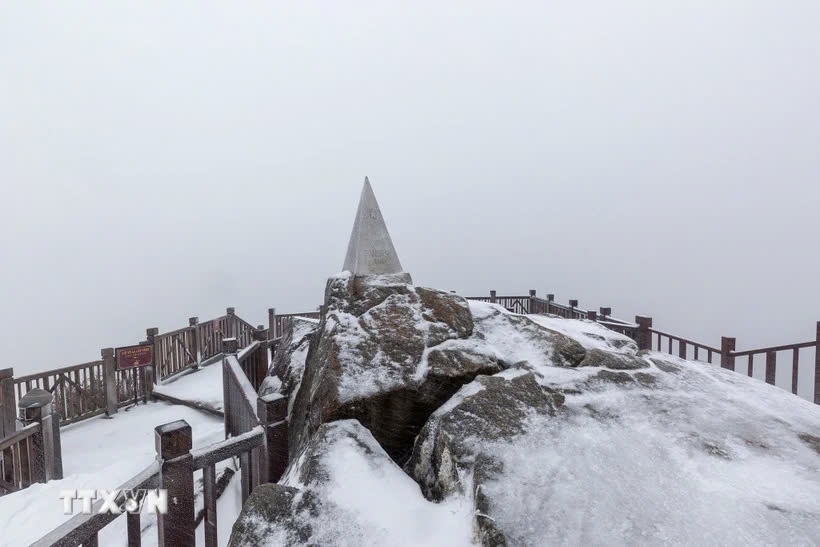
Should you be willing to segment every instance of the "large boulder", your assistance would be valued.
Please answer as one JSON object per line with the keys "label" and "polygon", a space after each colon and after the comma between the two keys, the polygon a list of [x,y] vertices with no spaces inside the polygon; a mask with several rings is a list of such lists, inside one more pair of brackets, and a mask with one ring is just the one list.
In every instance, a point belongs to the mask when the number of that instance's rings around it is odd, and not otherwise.
{"label": "large boulder", "polygon": [[590,349],[590,366],[541,369],[539,373],[510,369],[490,377],[478,377],[433,414],[417,439],[413,455],[406,467],[430,500],[445,500],[466,495],[473,501],[476,538],[482,545],[546,545],[765,544],[810,545],[820,542],[820,501],[812,493],[820,490],[820,408],[775,387],[713,366],[646,351],[638,357],[595,352],[604,350]]}
{"label": "large boulder", "polygon": [[428,499],[439,501],[453,495],[474,496],[475,516],[474,528],[484,545],[505,545],[503,534],[493,525],[491,503],[482,492],[482,485],[504,470],[493,449],[488,449],[491,443],[511,443],[527,429],[527,420],[534,415],[554,416],[563,405],[564,395],[538,383],[535,374],[521,369],[511,369],[494,376],[478,376],[474,382],[465,386],[451,399],[434,413],[417,438],[411,460],[407,464],[406,469],[419,483]]}
{"label": "large boulder", "polygon": [[321,424],[340,419],[357,419],[368,428],[385,449],[397,462],[404,463],[412,451],[413,440],[431,413],[461,387],[479,374],[490,374],[500,371],[504,366],[493,355],[478,350],[465,352],[458,344],[473,335],[473,321],[470,307],[465,299],[450,293],[414,287],[407,274],[360,276],[342,274],[329,280],[326,291],[325,310],[318,332],[312,336],[301,386],[295,398],[289,420],[289,450],[292,457],[301,450]]}
{"label": "large boulder", "polygon": [[382,546],[411,545],[466,546],[472,544],[470,505],[463,499],[452,499],[440,504],[430,502],[424,498],[417,484],[400,469],[384,451],[368,430],[354,420],[338,421],[321,426],[291,464],[280,484],[259,486],[252,494],[234,525],[230,545],[234,547],[265,545]]}
{"label": "large boulder", "polygon": [[304,373],[305,364],[311,340],[319,328],[319,320],[300,317],[294,317],[290,321],[282,337],[276,346],[269,371],[269,376],[264,381],[259,391],[260,397],[275,392],[281,393],[289,398],[289,406],[293,403]]}

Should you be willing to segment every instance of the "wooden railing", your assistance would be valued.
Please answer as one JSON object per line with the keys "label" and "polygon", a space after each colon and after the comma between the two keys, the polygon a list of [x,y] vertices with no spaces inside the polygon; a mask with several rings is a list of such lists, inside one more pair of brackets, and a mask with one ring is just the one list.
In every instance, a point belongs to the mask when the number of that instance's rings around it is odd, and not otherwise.
{"label": "wooden railing", "polygon": [[238,364],[255,392],[258,392],[261,385],[264,380],[268,375],[269,361],[269,347],[271,342],[261,338],[265,335],[266,331],[257,334],[258,339],[238,352],[237,357]]}
{"label": "wooden railing", "polygon": [[3,456],[0,460],[0,490],[9,493],[25,488],[36,482],[44,482],[44,470],[39,469],[38,462],[39,458],[31,456],[37,449],[35,445],[42,442],[34,438],[42,435],[40,423],[33,423],[0,440],[0,452]]}
{"label": "wooden railing", "polygon": [[[266,437],[262,425],[244,434],[200,449],[192,450],[192,432],[190,426],[182,420],[159,426],[155,429],[157,452],[157,460],[118,488],[123,492],[117,499],[117,505],[124,509],[126,492],[151,489],[164,489],[168,491],[168,513],[157,515],[158,545],[165,547],[194,545],[197,522],[194,513],[194,472],[202,471],[203,487],[205,535],[206,547],[216,546],[217,530],[216,505],[217,498],[216,477],[216,464],[235,457],[241,457],[263,445]],[[111,513],[99,513],[104,501],[98,500],[92,506],[92,514],[78,514],[35,542],[32,547],[56,547],[99,546],[99,533],[120,515]],[[127,545],[141,545],[141,516],[139,512],[123,512],[127,519]]]}
{"label": "wooden railing", "polygon": [[0,496],[26,488],[35,483],[41,483],[50,480],[63,478],[60,437],[58,424],[55,420],[52,404],[50,403],[44,406],[28,408],[25,415],[28,424],[0,439]]}
{"label": "wooden railing", "polygon": [[[161,334],[156,328],[146,329],[146,342],[154,347],[154,367],[117,370],[112,347],[101,350],[104,359],[13,378],[11,386],[14,401],[0,393],[0,422],[10,421],[13,427],[17,401],[34,388],[44,389],[54,395],[54,408],[62,426],[107,413],[149,397],[153,383],[165,380],[219,357],[223,351],[222,338],[236,338],[240,348],[248,346],[255,340],[267,340],[269,329],[254,326],[237,316],[233,308],[227,308],[227,314],[201,324],[196,317],[189,318],[189,326]],[[107,387],[106,359],[110,360],[107,373],[113,378],[111,389]],[[254,363],[263,361],[262,357],[253,356]],[[285,323],[293,316],[299,314],[291,314],[282,319]],[[0,426],[0,433],[6,432]]]}
{"label": "wooden railing", "polygon": [[292,319],[298,317],[313,319],[321,319],[322,306],[319,306],[317,311],[299,313],[283,314],[277,314],[275,308],[268,309],[268,339],[277,339],[281,337],[288,328]]}
{"label": "wooden railing", "polygon": [[814,348],[814,361],[813,402],[820,405],[820,321],[816,326],[815,340],[785,345],[740,351],[736,351],[736,339],[732,337],[722,337],[720,348],[653,328],[651,317],[636,316],[634,324],[611,316],[610,307],[601,307],[599,312],[578,309],[578,300],[571,299],[567,306],[556,303],[552,294],[543,299],[536,296],[536,291],[530,290],[529,296],[499,296],[492,290],[489,296],[467,297],[467,299],[496,303],[515,313],[545,313],[567,318],[592,320],[610,329],[634,339],[642,350],[655,350],[690,359],[711,363],[719,362],[722,367],[735,371],[737,358],[746,358],[747,375],[754,378],[754,357],[765,355],[765,372],[763,380],[775,386],[778,353],[785,352],[790,353],[791,392],[797,395],[799,388],[799,367],[802,350]]}
{"label": "wooden railing", "polygon": [[[202,517],[206,547],[217,547],[218,529],[216,464],[238,456],[240,463],[242,503],[260,483],[277,482],[287,465],[287,399],[278,394],[258,397],[240,365],[236,339],[226,338],[223,342],[223,387],[225,402],[225,440],[201,449],[192,449],[192,428],[183,420],[156,427],[157,461],[121,486],[119,490],[155,489],[168,490],[168,513],[157,515],[158,546],[163,547],[194,546],[198,521],[194,514],[195,500],[194,473],[202,471],[204,505]],[[56,547],[99,546],[99,532],[119,516],[100,512],[103,502],[99,501],[92,505],[92,513],[75,516],[34,543],[35,547]],[[123,512],[127,515],[127,545],[141,544],[140,514]],[[267,349],[259,340],[242,355],[249,362],[251,355]],[[123,507],[126,499],[121,495],[117,501]]]}

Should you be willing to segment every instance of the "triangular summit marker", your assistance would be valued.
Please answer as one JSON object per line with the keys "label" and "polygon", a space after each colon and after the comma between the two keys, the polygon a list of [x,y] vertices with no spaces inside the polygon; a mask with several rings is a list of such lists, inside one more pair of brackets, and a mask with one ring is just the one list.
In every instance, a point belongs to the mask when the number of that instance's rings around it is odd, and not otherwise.
{"label": "triangular summit marker", "polygon": [[356,275],[402,273],[402,268],[368,178],[365,177],[364,184],[345,259],[343,270],[349,271]]}

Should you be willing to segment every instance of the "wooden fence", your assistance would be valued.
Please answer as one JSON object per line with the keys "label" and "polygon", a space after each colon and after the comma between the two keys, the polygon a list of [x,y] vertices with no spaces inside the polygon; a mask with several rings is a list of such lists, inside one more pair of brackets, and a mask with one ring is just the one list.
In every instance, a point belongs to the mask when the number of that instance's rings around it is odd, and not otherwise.
{"label": "wooden fence", "polygon": [[27,423],[24,427],[9,434],[0,439],[0,495],[14,492],[26,488],[35,483],[42,483],[50,480],[63,478],[59,424],[53,413],[52,403],[40,407],[27,409],[25,418]]}
{"label": "wooden fence", "polygon": [[275,307],[268,310],[269,317],[268,338],[272,340],[280,338],[284,334],[293,318],[298,317],[313,319],[321,319],[322,306],[319,306],[317,311],[300,313],[282,314],[276,314]]}
{"label": "wooden fence", "polygon": [[653,328],[652,317],[636,316],[634,324],[611,316],[612,310],[608,307],[601,307],[598,312],[580,309],[576,298],[569,300],[567,305],[556,304],[553,294],[547,294],[545,300],[536,296],[536,291],[530,290],[528,296],[498,296],[494,290],[487,296],[468,297],[467,299],[496,303],[515,313],[545,313],[567,318],[592,320],[610,329],[630,337],[638,344],[639,349],[660,351],[686,359],[692,359],[711,363],[719,361],[723,368],[735,371],[737,358],[746,358],[748,377],[754,377],[754,357],[765,356],[765,375],[763,380],[775,386],[778,353],[785,352],[790,354],[791,392],[797,395],[799,387],[799,377],[798,373],[801,351],[814,349],[814,378],[812,390],[814,404],[820,404],[820,320],[816,325],[814,340],[792,344],[737,351],[735,337],[722,337],[720,347],[712,346]]}
{"label": "wooden fence", "polygon": [[[223,358],[223,385],[225,404],[225,440],[202,449],[192,449],[192,429],[183,419],[155,428],[157,460],[120,487],[121,491],[158,488],[168,491],[168,513],[157,515],[158,546],[163,547],[194,547],[196,534],[194,473],[202,471],[204,507],[202,520],[206,547],[216,547],[218,532],[216,465],[225,460],[238,457],[240,461],[242,503],[260,483],[277,482],[287,464],[287,399],[277,394],[259,397],[244,372],[243,362],[252,361],[254,354],[267,352],[267,346],[256,340],[252,348],[237,355],[238,340],[227,338],[220,342],[225,354]],[[98,513],[103,504],[101,499],[92,506],[92,514],[82,514],[75,516],[34,543],[35,547],[54,547],[99,546],[99,532],[117,518],[116,514]],[[123,511],[126,516],[127,543],[129,547],[141,545],[140,513]],[[126,500],[122,494],[117,501],[123,507]]]}

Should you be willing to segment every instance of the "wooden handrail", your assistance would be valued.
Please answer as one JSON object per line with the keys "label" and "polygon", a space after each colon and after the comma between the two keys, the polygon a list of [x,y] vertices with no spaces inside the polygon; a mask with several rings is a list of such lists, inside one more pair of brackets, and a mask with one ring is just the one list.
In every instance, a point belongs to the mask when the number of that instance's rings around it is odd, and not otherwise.
{"label": "wooden handrail", "polygon": [[697,342],[680,337],[672,334],[657,330],[650,327],[649,332],[663,336],[671,339],[676,341],[706,349],[715,353],[720,354],[721,350],[703,343]]}
{"label": "wooden handrail", "polygon": [[29,374],[24,376],[14,377],[15,384],[23,383],[27,381],[31,381],[48,376],[56,375],[92,367],[104,365],[102,360],[98,360],[76,365]]}
{"label": "wooden handrail", "polygon": [[[121,515],[110,513],[98,513],[105,500],[97,500],[92,507],[92,514],[80,514],[73,517],[56,528],[32,544],[31,547],[76,547],[87,542],[103,529],[107,525]],[[118,489],[123,490],[149,489],[157,487],[159,466],[156,460],[141,472],[122,484]]]}
{"label": "wooden handrail", "polygon": [[1,452],[35,434],[41,430],[41,427],[39,423],[32,423],[20,429],[8,436],[0,440],[0,452]]}
{"label": "wooden handrail", "polygon": [[736,357],[769,353],[770,352],[775,352],[814,347],[816,346],[816,341],[811,341],[802,343],[785,345],[749,350],[731,352],[731,356]]}
{"label": "wooden handrail", "polygon": [[240,364],[246,360],[260,345],[260,341],[254,341],[249,345],[244,348],[238,352],[237,356],[237,360]]}
{"label": "wooden handrail", "polygon": [[203,448],[191,450],[193,461],[194,470],[199,470],[209,465],[213,465],[231,457],[237,456],[262,445],[265,437],[263,428],[260,424],[247,432],[213,444]]}

